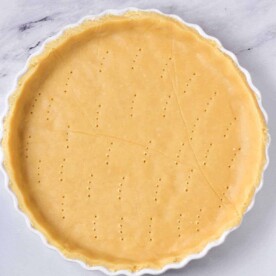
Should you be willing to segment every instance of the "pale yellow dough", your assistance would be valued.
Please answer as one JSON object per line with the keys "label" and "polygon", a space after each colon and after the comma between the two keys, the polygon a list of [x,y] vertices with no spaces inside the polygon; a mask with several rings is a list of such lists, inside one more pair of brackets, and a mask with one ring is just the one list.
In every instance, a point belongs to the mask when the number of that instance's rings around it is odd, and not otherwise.
{"label": "pale yellow dough", "polygon": [[68,257],[82,260],[89,265],[103,265],[111,270],[128,269],[133,271],[145,268],[161,268],[166,264],[179,261],[191,254],[199,252],[210,242],[220,237],[224,231],[238,225],[259,183],[265,161],[265,150],[267,139],[265,122],[254,95],[242,74],[230,58],[220,51],[215,43],[207,40],[190,28],[165,16],[147,12],[132,12],[119,16],[108,16],[96,21],[87,21],[62,35],[59,39],[49,44],[41,55],[33,59],[26,74],[21,78],[11,102],[9,114],[6,120],[4,141],[5,165],[10,177],[12,190],[16,193],[22,210],[30,217],[34,227],[43,233],[51,244],[57,247]]}

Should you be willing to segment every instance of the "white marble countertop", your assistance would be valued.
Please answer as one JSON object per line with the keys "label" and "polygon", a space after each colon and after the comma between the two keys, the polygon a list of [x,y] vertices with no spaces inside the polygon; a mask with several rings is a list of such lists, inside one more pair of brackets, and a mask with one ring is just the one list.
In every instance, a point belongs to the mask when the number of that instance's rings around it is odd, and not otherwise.
{"label": "white marble countertop", "polygon": [[[11,87],[16,74],[24,65],[29,55],[48,37],[58,32],[63,26],[78,21],[82,16],[98,13],[106,9],[113,8],[118,9],[131,6],[142,8],[157,8],[164,12],[177,14],[189,22],[199,24],[209,34],[218,38],[225,47],[236,54],[241,64],[251,73],[254,83],[262,93],[263,104],[268,113],[270,133],[273,139],[276,134],[276,0],[228,0],[192,1],[176,0],[172,1],[154,0],[125,1],[115,0],[111,1],[65,0],[61,1],[51,0],[0,0],[0,113],[3,109],[4,99]],[[183,270],[166,272],[166,275],[212,276],[221,275],[227,276],[256,275],[268,276],[276,275],[275,255],[276,251],[276,187],[275,183],[276,175],[276,151],[273,142],[270,148],[270,165],[265,175],[264,187],[257,196],[255,206],[246,216],[240,228],[229,236],[224,244],[214,249],[203,259],[191,262]],[[35,234],[29,231],[22,216],[14,210],[12,199],[2,185],[0,185],[0,275],[7,276],[30,276],[34,275],[47,276],[71,275],[69,276],[102,275],[102,273],[85,271],[77,264],[66,262],[55,252],[46,248]],[[3,184],[3,176],[0,174],[0,183]]]}

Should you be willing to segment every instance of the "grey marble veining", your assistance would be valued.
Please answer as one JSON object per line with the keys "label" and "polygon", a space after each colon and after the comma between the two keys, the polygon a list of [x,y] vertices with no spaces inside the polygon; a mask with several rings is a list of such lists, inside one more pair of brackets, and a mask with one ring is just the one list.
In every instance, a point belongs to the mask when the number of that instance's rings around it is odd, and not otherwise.
{"label": "grey marble veining", "polygon": [[[188,22],[199,24],[207,33],[218,38],[226,48],[236,54],[242,66],[249,70],[252,76],[254,84],[261,90],[264,106],[268,112],[270,133],[273,139],[276,132],[276,0],[227,0],[212,0],[208,1],[200,0],[191,1],[175,0],[170,1],[158,0],[95,1],[81,0],[76,1],[70,0],[65,1],[43,0],[0,0],[0,113],[2,113],[4,101],[18,71],[22,69],[28,57],[38,49],[46,38],[57,33],[60,29],[68,24],[77,22],[81,17],[90,14],[96,14],[106,9],[119,9],[127,7],[156,8],[164,12],[176,14]],[[276,176],[276,153],[273,143],[270,148],[270,166],[265,176],[265,184],[257,198],[256,204],[251,212],[247,214],[241,227],[229,236],[223,245],[212,250],[204,259],[192,262],[182,270],[168,272],[167,275],[213,276],[220,275],[260,275],[267,276],[276,275],[275,255],[276,251],[276,206],[275,202],[276,188],[275,182]],[[101,275],[101,273],[85,271],[76,264],[65,262],[54,252],[44,247],[40,239],[28,230],[22,217],[14,211],[13,205],[10,195],[0,186],[0,275],[6,276],[45,275]],[[4,181],[0,174],[0,184]]]}

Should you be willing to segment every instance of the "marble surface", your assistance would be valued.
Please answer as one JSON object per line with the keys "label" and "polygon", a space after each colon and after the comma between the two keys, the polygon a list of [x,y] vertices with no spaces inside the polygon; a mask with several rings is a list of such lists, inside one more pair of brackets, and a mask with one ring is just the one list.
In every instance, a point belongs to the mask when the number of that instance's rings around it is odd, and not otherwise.
{"label": "marble surface", "polygon": [[[157,8],[164,12],[177,14],[187,21],[201,25],[207,33],[220,39],[225,47],[236,54],[242,66],[249,70],[252,76],[254,84],[260,89],[263,99],[263,104],[268,113],[270,133],[273,139],[276,132],[276,0],[250,0],[206,1],[202,0],[190,1],[176,0],[170,1],[154,0],[126,1],[112,0],[91,1],[83,0],[55,1],[49,0],[0,0],[0,112],[2,112],[6,95],[11,87],[16,74],[24,65],[29,55],[35,51],[46,38],[56,33],[65,25],[76,22],[83,16],[90,14],[95,14],[109,8],[114,8],[118,9],[131,6],[142,8]],[[221,275],[260,275],[267,276],[276,275],[275,255],[276,251],[276,187],[275,183],[276,175],[276,151],[273,142],[270,148],[270,165],[265,175],[264,187],[258,195],[253,209],[246,216],[240,228],[229,236],[224,244],[214,249],[203,259],[191,262],[183,269],[166,273],[166,275],[212,276]],[[15,211],[11,197],[3,187],[3,176],[0,175],[0,275],[6,276],[59,275],[84,276],[89,275],[102,275],[102,273],[85,271],[78,265],[64,261],[57,253],[46,248],[35,234],[29,231],[22,216]]]}

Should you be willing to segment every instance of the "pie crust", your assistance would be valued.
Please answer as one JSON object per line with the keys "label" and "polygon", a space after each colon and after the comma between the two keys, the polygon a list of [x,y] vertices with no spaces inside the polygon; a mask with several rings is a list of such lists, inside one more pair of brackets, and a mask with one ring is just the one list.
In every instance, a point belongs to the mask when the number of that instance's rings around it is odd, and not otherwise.
{"label": "pie crust", "polygon": [[90,266],[103,266],[112,271],[124,269],[134,271],[146,268],[159,269],[170,263],[177,262],[192,254],[199,252],[209,243],[217,239],[226,231],[238,225],[249,205],[260,182],[266,159],[267,127],[256,98],[244,75],[230,57],[221,51],[216,43],[203,37],[192,28],[169,17],[152,12],[135,11],[116,16],[107,15],[95,20],[87,20],[78,26],[70,29],[57,39],[49,43],[41,54],[32,59],[26,72],[20,79],[16,90],[10,100],[10,109],[6,118],[3,145],[5,157],[5,167],[9,175],[11,188],[18,198],[20,208],[28,215],[34,227],[67,257],[83,261]]}

